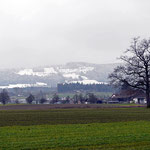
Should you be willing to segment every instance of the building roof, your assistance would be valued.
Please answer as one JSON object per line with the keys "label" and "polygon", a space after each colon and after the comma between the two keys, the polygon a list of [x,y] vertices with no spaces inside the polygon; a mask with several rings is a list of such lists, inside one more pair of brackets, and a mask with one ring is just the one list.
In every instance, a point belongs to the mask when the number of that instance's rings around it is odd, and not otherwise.
{"label": "building roof", "polygon": [[140,90],[135,90],[130,89],[126,90],[122,90],[118,93],[112,95],[111,97],[112,99],[125,98],[145,98],[145,93],[144,92]]}

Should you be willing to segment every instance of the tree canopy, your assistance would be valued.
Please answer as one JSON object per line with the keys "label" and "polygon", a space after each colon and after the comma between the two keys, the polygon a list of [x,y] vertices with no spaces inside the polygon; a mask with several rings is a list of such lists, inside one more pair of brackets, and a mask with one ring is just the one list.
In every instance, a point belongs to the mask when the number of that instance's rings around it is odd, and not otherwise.
{"label": "tree canopy", "polygon": [[29,104],[33,104],[32,103],[35,99],[35,97],[31,94],[26,98],[26,102]]}
{"label": "tree canopy", "polygon": [[0,101],[3,105],[7,104],[10,100],[10,98],[8,94],[7,90],[3,89],[1,93],[0,94]]}

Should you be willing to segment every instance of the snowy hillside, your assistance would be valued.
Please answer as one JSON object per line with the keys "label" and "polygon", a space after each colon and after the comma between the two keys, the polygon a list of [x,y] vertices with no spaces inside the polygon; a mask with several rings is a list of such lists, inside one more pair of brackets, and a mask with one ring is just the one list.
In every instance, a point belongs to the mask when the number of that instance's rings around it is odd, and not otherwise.
{"label": "snowy hillside", "polygon": [[68,83],[72,82],[75,83],[77,82],[85,84],[99,84],[108,82],[107,78],[109,73],[111,73],[113,70],[118,64],[103,64],[105,65],[96,64],[84,63],[80,62],[78,63],[68,63],[65,65],[61,65],[45,67],[29,68],[18,69],[0,70],[0,86],[7,87],[20,87],[39,86],[47,86],[54,87],[59,83],[63,83],[67,82]]}

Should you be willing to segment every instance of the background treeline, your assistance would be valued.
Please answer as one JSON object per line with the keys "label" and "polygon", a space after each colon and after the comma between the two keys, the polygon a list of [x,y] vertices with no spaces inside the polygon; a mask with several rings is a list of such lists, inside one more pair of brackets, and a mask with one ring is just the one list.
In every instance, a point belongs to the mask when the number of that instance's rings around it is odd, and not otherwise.
{"label": "background treeline", "polygon": [[[45,94],[41,91],[36,95],[34,95],[30,93],[29,96],[25,98],[23,103],[24,103],[25,104],[88,104],[88,103],[90,104],[103,103],[103,100],[98,98],[94,93],[87,93],[83,95],[82,93],[78,93],[74,94],[74,96],[73,97],[67,96],[62,98],[58,97],[60,96],[56,93],[55,92],[51,99],[47,99]],[[3,105],[10,103],[8,104],[18,104],[22,103],[20,100],[21,99],[11,99],[7,90],[3,89],[0,93],[0,104],[4,104]]]}
{"label": "background treeline", "polygon": [[115,92],[114,86],[113,88],[111,85],[107,84],[88,84],[84,85],[86,84],[74,83],[66,83],[64,84],[58,84],[57,87],[58,92],[63,93],[67,92],[82,91],[98,92]]}

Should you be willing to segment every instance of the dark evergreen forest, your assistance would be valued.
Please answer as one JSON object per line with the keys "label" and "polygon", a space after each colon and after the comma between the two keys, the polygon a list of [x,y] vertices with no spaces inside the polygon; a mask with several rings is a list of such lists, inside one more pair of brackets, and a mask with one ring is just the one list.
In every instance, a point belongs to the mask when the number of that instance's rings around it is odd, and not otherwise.
{"label": "dark evergreen forest", "polygon": [[94,92],[114,92],[115,90],[111,85],[107,84],[88,84],[84,85],[86,84],[74,83],[67,83],[63,84],[58,84],[57,87],[58,92],[62,93],[69,92],[83,91]]}

